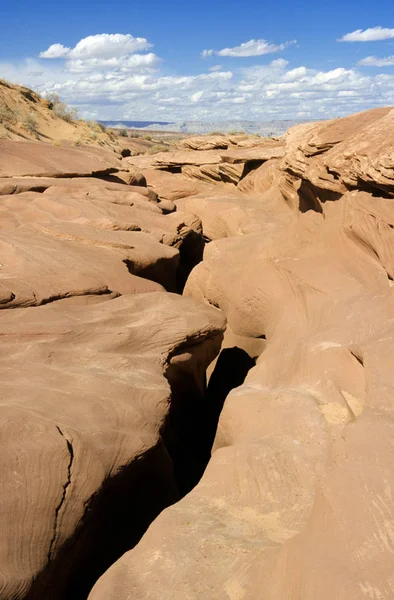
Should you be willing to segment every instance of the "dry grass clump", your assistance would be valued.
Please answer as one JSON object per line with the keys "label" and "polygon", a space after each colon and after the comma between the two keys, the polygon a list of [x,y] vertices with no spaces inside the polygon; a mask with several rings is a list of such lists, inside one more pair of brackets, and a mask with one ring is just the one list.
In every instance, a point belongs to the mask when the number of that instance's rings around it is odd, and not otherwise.
{"label": "dry grass clump", "polygon": [[0,100],[0,123],[7,129],[12,127],[18,125],[25,129],[29,133],[35,135],[37,138],[39,133],[38,126],[38,122],[33,113],[23,113],[18,109],[12,109],[8,106],[4,100]]}
{"label": "dry grass clump", "polygon": [[161,152],[167,152],[171,149],[166,145],[162,144],[154,144],[147,150],[147,154],[155,154]]}
{"label": "dry grass clump", "polygon": [[39,133],[38,126],[38,122],[37,120],[32,113],[28,113],[28,114],[21,118],[20,122],[23,127],[31,134],[35,135],[37,138]]}
{"label": "dry grass clump", "polygon": [[93,132],[98,134],[101,133],[106,133],[106,127],[102,124],[96,121],[92,120],[85,121],[91,130],[92,129]]}
{"label": "dry grass clump", "polygon": [[6,127],[16,123],[18,119],[17,120],[17,115],[10,109],[4,101],[0,100],[0,123]]}
{"label": "dry grass clump", "polygon": [[78,120],[78,111],[67,106],[60,98],[57,93],[49,93],[46,97],[48,101],[48,108],[58,117],[69,123]]}

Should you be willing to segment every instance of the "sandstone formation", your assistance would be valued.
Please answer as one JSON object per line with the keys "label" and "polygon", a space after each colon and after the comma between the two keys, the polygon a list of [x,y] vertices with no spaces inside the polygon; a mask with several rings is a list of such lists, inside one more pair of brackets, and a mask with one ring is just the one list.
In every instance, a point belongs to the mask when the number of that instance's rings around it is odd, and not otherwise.
{"label": "sandstone formation", "polygon": [[211,444],[195,433],[195,424],[206,420],[205,370],[219,352],[225,321],[220,311],[167,292],[181,289],[191,268],[200,260],[203,246],[200,220],[193,214],[177,211],[171,201],[160,199],[139,171],[126,168],[112,153],[96,149],[60,148],[38,143],[0,141],[1,174],[0,183],[0,327],[2,340],[0,378],[3,390],[0,414],[1,473],[0,484],[0,599],[63,600],[86,598],[97,577],[138,540],[155,516],[197,482],[208,460]]}
{"label": "sandstone formation", "polygon": [[115,156],[113,151],[91,148],[87,149],[58,147],[54,147],[48,144],[29,142],[14,142],[6,140],[0,140],[0,154],[1,158],[0,169],[0,178],[33,176],[44,177],[78,177],[91,176],[97,174],[108,174],[120,171],[122,167],[121,163]]}
{"label": "sandstone formation", "polygon": [[[394,345],[393,272],[394,266],[393,143],[390,126],[394,110],[380,109],[341,120],[303,125],[291,130],[285,140],[285,158],[273,158],[243,177],[236,192],[252,210],[243,212],[241,220],[219,217],[240,210],[241,199],[223,192],[210,197],[196,196],[176,202],[199,214],[204,229],[214,240],[205,249],[204,260],[192,271],[183,294],[224,311],[233,340],[258,360],[241,385],[229,393],[223,408],[210,461],[201,482],[179,502],[162,512],[136,547],[124,555],[95,585],[88,600],[160,599],[303,600],[391,599],[394,594],[393,565],[393,351]],[[253,222],[264,221],[254,231]]]}
{"label": "sandstone formation", "polygon": [[2,345],[0,377],[2,386],[1,431],[1,491],[0,598],[77,598],[86,596],[96,576],[132,543],[161,509],[177,498],[179,473],[174,474],[177,452],[190,453],[193,449],[178,441],[182,438],[170,416],[172,402],[179,396],[197,402],[203,382],[204,370],[219,349],[223,320],[219,312],[199,305],[193,301],[163,292],[129,295],[92,305],[73,306],[63,301],[32,309],[5,310],[0,316],[1,336],[8,341]]}
{"label": "sandstone formation", "polygon": [[299,125],[278,140],[240,134],[201,136],[181,141],[174,150],[132,157],[127,148],[59,147],[40,142],[0,141],[0,312],[2,400],[0,414],[0,599],[14,600],[392,600],[394,536],[393,486],[394,210],[393,109],[384,108],[332,121]]}
{"label": "sandstone formation", "polygon": [[249,169],[253,169],[268,160],[284,156],[284,144],[282,140],[264,139],[242,135],[240,136],[211,136],[182,140],[179,145],[181,149],[167,152],[160,152],[149,157],[145,156],[140,156],[128,158],[127,162],[141,169],[155,169],[167,171],[174,173],[180,173],[188,179],[195,179],[208,183],[217,182],[230,183],[236,185],[248,173]]}

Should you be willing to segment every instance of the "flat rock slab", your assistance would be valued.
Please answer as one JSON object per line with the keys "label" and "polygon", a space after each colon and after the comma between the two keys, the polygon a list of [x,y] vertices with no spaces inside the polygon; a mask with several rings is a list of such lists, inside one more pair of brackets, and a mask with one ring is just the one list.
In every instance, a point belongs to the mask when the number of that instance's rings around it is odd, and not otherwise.
{"label": "flat rock slab", "polygon": [[87,176],[97,173],[111,173],[122,169],[122,163],[111,151],[102,151],[98,149],[72,147],[72,148],[59,147],[41,143],[27,142],[14,142],[0,139],[0,178],[5,177],[37,176],[44,177],[65,177]]}

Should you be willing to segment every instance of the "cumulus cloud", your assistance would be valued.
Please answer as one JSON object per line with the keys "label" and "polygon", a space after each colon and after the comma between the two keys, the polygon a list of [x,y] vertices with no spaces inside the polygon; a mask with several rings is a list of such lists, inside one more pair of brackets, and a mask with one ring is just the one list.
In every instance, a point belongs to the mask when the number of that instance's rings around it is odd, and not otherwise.
{"label": "cumulus cloud", "polygon": [[89,36],[80,40],[74,48],[68,48],[58,43],[52,45],[45,51],[40,53],[40,58],[45,58],[49,59],[53,58],[68,57],[80,59],[99,58],[105,59],[123,56],[140,51],[147,50],[153,46],[144,38],[136,38],[129,34],[104,34],[106,33]]}
{"label": "cumulus cloud", "polygon": [[153,53],[146,54],[134,54],[129,56],[106,58],[73,59],[66,62],[66,66],[70,73],[79,73],[97,70],[106,70],[119,69],[123,71],[128,71],[147,67],[152,68],[156,66],[160,63],[160,58]]}
{"label": "cumulus cloud", "polygon": [[45,51],[41,52],[39,56],[40,58],[51,59],[62,58],[68,55],[71,50],[71,48],[66,47],[61,44],[57,43],[50,45],[50,47]]}
{"label": "cumulus cloud", "polygon": [[364,30],[359,29],[353,32],[346,34],[341,38],[336,41],[342,42],[365,42],[378,41],[390,39],[394,38],[394,28],[384,28],[380,26],[375,27]]}
{"label": "cumulus cloud", "polygon": [[255,40],[253,39],[238,46],[231,48],[225,48],[216,52],[216,54],[220,56],[239,57],[245,57],[260,56],[266,54],[282,51],[287,47],[296,43],[295,40],[276,45],[268,42],[263,39]]}
{"label": "cumulus cloud", "polygon": [[225,48],[216,51],[211,49],[202,51],[201,56],[205,58],[213,55],[229,57],[253,57],[282,51],[287,47],[296,43],[296,40],[286,42],[278,45],[270,43],[263,39],[253,39],[232,48]]}
{"label": "cumulus cloud", "polygon": [[[313,69],[306,64],[291,64],[282,58],[271,60],[257,59],[248,67],[225,70],[219,65],[199,74],[171,75],[167,64],[165,74],[159,71],[159,58],[152,52],[146,51],[151,45],[145,40],[145,50],[138,50],[138,44],[133,36],[120,36],[121,44],[104,43],[108,34],[101,34],[95,41],[96,54],[92,52],[93,43],[77,45],[70,49],[56,43],[44,52],[59,60],[29,59],[18,62],[0,62],[0,77],[35,88],[42,93],[57,92],[65,102],[80,109],[81,116],[85,118],[112,120],[159,120],[163,121],[198,120],[267,120],[289,118],[326,118],[340,116],[373,107],[390,105],[394,96],[394,74],[377,72],[370,74],[360,68],[348,69],[341,67],[324,70]],[[370,64],[372,60],[392,60],[367,57]],[[90,36],[86,41],[98,36]],[[78,46],[78,53],[73,53]]]}
{"label": "cumulus cloud", "polygon": [[124,72],[140,69],[151,69],[157,66],[161,60],[154,53],[140,54],[139,52],[150,49],[153,45],[144,38],[135,37],[130,34],[98,34],[82,38],[73,49],[58,43],[52,45],[46,50],[40,53],[39,57],[43,59],[66,59],[65,69],[71,73],[83,73],[101,70],[120,70]]}
{"label": "cumulus cloud", "polygon": [[271,67],[285,68],[289,63],[288,61],[282,58],[280,58],[272,61],[270,64]]}
{"label": "cumulus cloud", "polygon": [[379,67],[394,66],[394,55],[384,58],[379,58],[375,56],[369,56],[365,58],[360,60],[357,64],[361,66],[368,66]]}

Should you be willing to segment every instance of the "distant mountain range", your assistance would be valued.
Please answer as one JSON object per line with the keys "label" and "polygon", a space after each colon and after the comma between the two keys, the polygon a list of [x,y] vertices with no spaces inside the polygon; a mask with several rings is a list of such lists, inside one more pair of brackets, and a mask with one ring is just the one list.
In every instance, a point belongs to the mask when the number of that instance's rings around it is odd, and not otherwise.
{"label": "distant mountain range", "polygon": [[282,135],[292,126],[297,125],[307,121],[301,120],[287,120],[257,121],[228,121],[224,122],[214,121],[210,122],[196,121],[170,122],[146,121],[101,121],[105,126],[115,128],[129,128],[150,131],[176,132],[190,134],[205,134],[215,132],[225,133],[234,132],[245,132],[251,134],[259,134],[265,136],[278,136]]}

